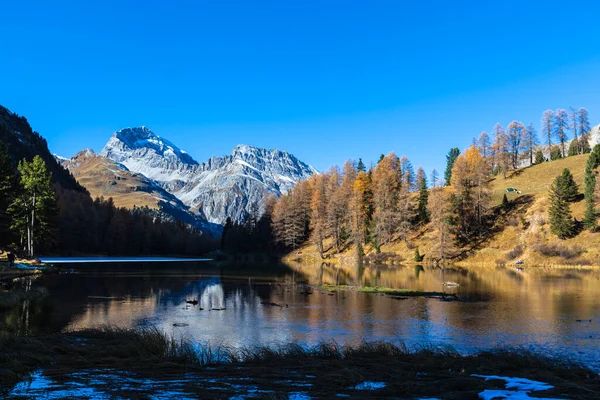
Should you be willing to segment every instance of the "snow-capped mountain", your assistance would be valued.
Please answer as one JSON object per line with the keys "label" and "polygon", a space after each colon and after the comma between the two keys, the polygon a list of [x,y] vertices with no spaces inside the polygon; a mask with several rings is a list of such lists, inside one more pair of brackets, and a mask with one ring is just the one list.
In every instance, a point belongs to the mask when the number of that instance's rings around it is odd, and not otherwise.
{"label": "snow-capped mountain", "polygon": [[153,180],[211,223],[223,224],[228,216],[241,223],[252,212],[262,213],[265,199],[270,195],[279,196],[292,188],[297,181],[308,178],[318,171],[284,151],[262,149],[246,145],[237,145],[230,154],[222,157],[214,157],[203,163],[196,162],[192,157],[169,141],[158,136],[145,127],[123,129],[113,135],[100,154],[126,166],[130,171],[137,172]]}
{"label": "snow-capped mountain", "polygon": [[139,207],[148,207],[156,215],[169,220],[180,220],[201,230],[212,234],[220,232],[220,228],[209,223],[199,215],[190,212],[189,207],[185,205],[177,198],[150,179],[141,174],[130,171],[127,167],[110,159],[97,154],[92,149],[84,149],[69,159],[54,155],[63,167],[69,170],[73,176],[90,194],[94,198],[99,197],[112,198],[115,206],[128,208]]}

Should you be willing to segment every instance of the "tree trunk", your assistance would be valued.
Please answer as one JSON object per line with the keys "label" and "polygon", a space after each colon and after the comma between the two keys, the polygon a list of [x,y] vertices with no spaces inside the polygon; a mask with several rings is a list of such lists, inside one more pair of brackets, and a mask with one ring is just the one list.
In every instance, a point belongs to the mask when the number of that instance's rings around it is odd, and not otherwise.
{"label": "tree trunk", "polygon": [[32,211],[31,224],[31,228],[30,257],[32,257],[33,259],[34,253],[34,238],[35,218],[36,197],[36,193],[34,190],[33,197],[33,204]]}

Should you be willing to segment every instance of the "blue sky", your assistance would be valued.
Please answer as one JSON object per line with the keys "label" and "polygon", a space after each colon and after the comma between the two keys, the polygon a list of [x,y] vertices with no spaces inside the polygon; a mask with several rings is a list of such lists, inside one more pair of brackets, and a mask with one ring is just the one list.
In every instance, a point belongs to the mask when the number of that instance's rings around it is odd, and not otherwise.
{"label": "blue sky", "polygon": [[380,154],[392,151],[409,157],[415,166],[442,170],[449,147],[465,148],[483,129],[489,132],[497,121],[505,126],[514,119],[538,125],[543,110],[583,106],[589,109],[592,124],[600,123],[600,2],[510,1],[377,1],[373,2],[333,1],[119,1],[79,2],[57,0],[52,2],[5,2],[2,6],[2,61],[0,65],[0,104],[28,118],[34,129],[47,138],[51,151],[68,157],[86,146],[99,151],[114,131],[124,127],[144,125],[179,145],[199,161],[229,153],[237,143],[287,150],[321,170],[350,158],[376,161]]}

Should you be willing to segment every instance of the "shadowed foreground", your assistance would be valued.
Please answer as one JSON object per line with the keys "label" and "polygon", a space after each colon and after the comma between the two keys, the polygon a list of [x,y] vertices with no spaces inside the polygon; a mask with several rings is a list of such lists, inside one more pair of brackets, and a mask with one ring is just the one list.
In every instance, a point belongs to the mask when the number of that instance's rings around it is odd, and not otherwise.
{"label": "shadowed foreground", "polygon": [[[224,347],[213,348],[175,340],[155,329],[126,329],[104,328],[32,338],[18,337],[0,337],[0,395],[15,398],[43,394],[39,392],[27,392],[27,383],[21,383],[18,390],[13,388],[18,382],[32,380],[31,388],[51,392],[59,387],[62,394],[100,398],[115,396],[143,398],[186,397],[227,398],[238,395],[262,398],[315,397],[398,397],[402,398],[439,397],[446,399],[476,399],[483,390],[504,390],[506,382],[496,379],[486,380],[471,374],[517,377],[548,383],[554,387],[540,392],[531,392],[531,396],[585,399],[597,398],[600,391],[600,375],[576,363],[539,356],[518,349],[483,352],[473,356],[462,356],[451,348],[424,346],[413,350],[387,343],[364,343],[357,347],[341,346],[333,342],[323,343],[308,348],[293,344],[276,347],[259,347],[236,349]],[[52,385],[40,388],[39,377],[53,381]],[[69,392],[64,389],[77,386],[79,392]]]}

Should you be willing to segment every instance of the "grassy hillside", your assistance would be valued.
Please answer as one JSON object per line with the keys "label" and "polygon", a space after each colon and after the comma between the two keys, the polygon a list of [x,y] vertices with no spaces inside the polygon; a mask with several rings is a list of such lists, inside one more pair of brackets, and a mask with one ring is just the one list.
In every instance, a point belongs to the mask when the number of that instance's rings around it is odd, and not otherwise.
{"label": "grassy hillside", "polygon": [[[492,234],[481,243],[471,248],[454,250],[463,253],[457,263],[465,266],[472,265],[514,264],[516,260],[523,259],[526,265],[552,266],[567,265],[600,265],[600,234],[583,231],[573,238],[566,240],[560,240],[550,232],[548,213],[549,204],[548,192],[554,178],[562,173],[563,168],[570,168],[582,194],[584,171],[588,156],[580,155],[519,169],[508,174],[506,179],[500,175],[489,181],[493,206],[500,205],[507,188],[517,188],[521,193],[506,193],[513,207],[507,212],[499,214],[496,219]],[[389,253],[376,257],[386,263],[412,262],[416,246],[426,257],[433,244],[430,226],[421,226],[412,234],[407,243],[397,240],[390,244],[382,246],[381,253]],[[320,261],[314,245],[306,245],[298,251],[287,256],[288,260],[300,258],[309,261]],[[343,254],[335,254],[332,248],[326,254],[329,262],[338,263],[353,262],[354,254],[349,248]],[[583,220],[584,206],[583,195],[580,200],[571,204],[572,216],[579,221]],[[365,251],[369,257],[375,258],[374,249],[367,245]],[[331,247],[331,242],[326,242],[325,249]]]}
{"label": "grassy hillside", "polygon": [[92,197],[92,198],[101,197],[107,198],[112,197],[115,205],[118,207],[124,207],[130,209],[135,205],[141,207],[146,206],[152,209],[159,209],[158,202],[160,200],[167,201],[160,191],[156,188],[142,175],[138,174],[134,174],[120,167],[111,160],[97,155],[79,155],[74,158],[74,166],[70,166],[69,169],[79,184],[86,188]]}

